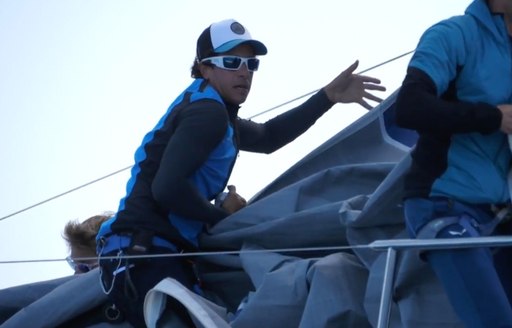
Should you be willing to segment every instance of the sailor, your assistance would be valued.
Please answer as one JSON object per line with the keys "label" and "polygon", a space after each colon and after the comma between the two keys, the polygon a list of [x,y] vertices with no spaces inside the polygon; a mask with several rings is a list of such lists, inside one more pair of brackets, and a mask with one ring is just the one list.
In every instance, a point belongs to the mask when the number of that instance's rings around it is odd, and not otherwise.
{"label": "sailor", "polygon": [[[289,143],[306,131],[329,109],[336,103],[357,103],[370,110],[369,101],[381,102],[380,98],[369,91],[385,91],[378,79],[353,73],[358,65],[357,61],[302,104],[264,123],[258,123],[238,117],[239,106],[248,98],[254,76],[260,65],[260,56],[267,54],[267,46],[252,37],[247,28],[233,18],[211,24],[201,33],[197,41],[196,55],[191,70],[193,81],[172,103],[153,129],[147,133],[135,154],[135,161],[127,187],[127,194],[122,200],[115,216],[102,225],[97,240],[97,250],[100,257],[101,279],[105,291],[131,324],[137,327],[144,327],[143,305],[146,292],[164,278],[171,277],[200,294],[197,271],[193,263],[181,256],[154,257],[155,254],[173,254],[200,250],[199,235],[210,227],[247,205],[245,200],[232,186],[219,207],[211,203],[226,187],[239,150],[269,154]],[[179,304],[171,304],[172,311],[186,323],[190,323],[187,313]],[[125,255],[139,255],[136,260]]]}
{"label": "sailor", "polygon": [[[412,164],[405,179],[405,213],[406,225],[411,236],[417,238],[455,238],[487,236],[491,234],[512,234],[511,224],[507,222],[510,194],[507,179],[511,164],[511,154],[507,137],[512,131],[512,0],[474,0],[467,8],[465,14],[446,19],[428,28],[421,38],[410,63],[396,102],[397,125],[418,131],[419,139],[412,153]],[[512,327],[512,249],[467,248],[429,251],[422,254],[436,273],[454,309],[466,327]]]}

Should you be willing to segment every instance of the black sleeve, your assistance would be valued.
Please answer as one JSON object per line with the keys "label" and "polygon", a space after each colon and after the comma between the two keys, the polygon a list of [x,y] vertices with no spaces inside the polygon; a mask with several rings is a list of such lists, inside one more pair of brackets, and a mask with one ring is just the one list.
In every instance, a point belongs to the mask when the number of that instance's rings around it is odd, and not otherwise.
{"label": "black sleeve", "polygon": [[417,68],[409,67],[401,88],[397,96],[396,104],[396,119],[399,126],[415,130],[421,133],[438,133],[445,134],[479,132],[483,134],[487,134],[495,131],[500,128],[502,115],[498,108],[489,104],[483,103],[473,103],[456,100],[447,100],[437,96],[437,90],[435,85],[431,78],[423,71]]}
{"label": "black sleeve", "polygon": [[221,209],[214,206],[206,198],[201,195],[190,179],[194,172],[202,166],[211,152],[222,139],[226,131],[228,119],[227,113],[223,106],[216,102],[208,100],[194,103],[188,107],[181,110],[176,118],[176,128],[166,147],[157,172],[152,185],[153,197],[163,209],[182,216],[196,219],[213,224],[226,217],[228,213]]}
{"label": "black sleeve", "polygon": [[327,97],[323,89],[302,104],[264,123],[258,123],[248,120],[238,119],[238,127],[240,139],[240,150],[263,153],[271,153],[294,140],[312,126],[316,121],[320,117],[329,109],[334,105]]}

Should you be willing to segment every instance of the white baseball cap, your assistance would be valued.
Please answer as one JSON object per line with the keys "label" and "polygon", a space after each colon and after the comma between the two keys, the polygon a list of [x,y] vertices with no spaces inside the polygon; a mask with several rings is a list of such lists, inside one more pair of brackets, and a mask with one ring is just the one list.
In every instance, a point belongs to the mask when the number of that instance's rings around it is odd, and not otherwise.
{"label": "white baseball cap", "polygon": [[253,48],[255,55],[263,55],[267,54],[267,48],[263,43],[252,38],[248,30],[240,23],[233,19],[229,19],[214,23],[204,30],[197,40],[197,47],[196,51],[197,61],[213,55],[226,52],[241,44],[248,44]]}

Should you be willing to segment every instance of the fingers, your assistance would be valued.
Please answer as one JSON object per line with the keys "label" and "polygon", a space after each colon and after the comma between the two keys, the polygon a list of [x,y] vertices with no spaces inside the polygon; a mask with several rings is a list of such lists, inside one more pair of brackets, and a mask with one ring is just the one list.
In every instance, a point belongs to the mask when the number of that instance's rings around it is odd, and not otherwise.
{"label": "fingers", "polygon": [[381,85],[381,80],[370,76],[354,74],[353,77],[363,84],[365,89],[380,91],[386,91],[386,87]]}
{"label": "fingers", "polygon": [[374,101],[379,103],[383,101],[383,99],[372,94],[368,92],[364,92],[363,97],[364,98]]}
{"label": "fingers", "polygon": [[344,77],[352,75],[352,74],[356,69],[358,66],[359,62],[357,59],[356,61],[341,73],[341,74],[339,75]]}
{"label": "fingers", "polygon": [[386,91],[386,87],[385,87],[381,85],[371,84],[369,83],[365,83],[364,86],[365,89],[371,90],[382,91]]}
{"label": "fingers", "polygon": [[233,195],[238,201],[244,205],[248,204],[247,203],[246,199],[241,196],[237,193],[236,188],[234,185],[228,185],[227,187],[229,194],[233,194]]}
{"label": "fingers", "polygon": [[357,60],[327,85],[323,88],[329,100],[334,103],[358,103],[366,109],[371,109],[372,107],[365,101],[368,100],[375,101],[380,103],[383,100],[367,91],[386,91],[385,87],[381,85],[380,79],[369,76],[355,74],[353,73],[358,66],[359,62]]}
{"label": "fingers", "polygon": [[362,99],[359,101],[358,102],[360,105],[368,110],[370,110],[374,107],[372,106],[365,101],[365,100]]}
{"label": "fingers", "polygon": [[500,111],[501,111],[502,117],[500,128],[504,133],[508,134],[512,133],[512,105],[508,104],[502,104],[497,106]]}
{"label": "fingers", "polygon": [[368,83],[381,84],[381,80],[377,78],[369,76],[363,75],[354,74],[354,77],[356,77],[361,81],[364,83]]}

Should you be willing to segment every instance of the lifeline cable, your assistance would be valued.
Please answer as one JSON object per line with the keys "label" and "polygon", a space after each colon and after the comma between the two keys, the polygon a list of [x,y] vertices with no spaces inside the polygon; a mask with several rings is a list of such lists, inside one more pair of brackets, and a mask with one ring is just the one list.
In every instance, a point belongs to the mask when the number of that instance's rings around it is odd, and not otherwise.
{"label": "lifeline cable", "polygon": [[[106,175],[64,192],[19,210],[7,215],[0,218],[0,222],[1,221],[41,205],[70,193],[107,178],[124,171],[129,169],[134,165],[131,165]],[[297,100],[303,98],[316,92],[321,89],[317,89],[303,95],[290,100],[266,110],[265,110],[250,117],[247,119],[252,119],[258,116],[262,115],[278,108],[284,106]],[[355,74],[362,74],[396,60],[412,53],[415,50],[412,50],[378,64]]]}
{"label": "lifeline cable", "polygon": [[[363,249],[377,251],[384,251],[392,248],[396,250],[423,250],[468,248],[475,247],[510,247],[512,244],[512,236],[486,236],[484,237],[467,237],[452,239],[427,239],[423,240],[413,239],[394,239],[376,240],[368,244],[360,245],[338,246],[304,247],[264,249],[252,249],[244,250],[200,252],[180,253],[169,253],[142,255],[101,256],[102,259],[108,259],[129,258],[134,259],[172,257],[199,257],[225,255],[257,254],[266,253],[284,253],[303,252],[326,251],[342,251],[358,249]],[[42,263],[43,262],[58,262],[65,261],[65,259],[40,259],[38,260],[22,260],[0,261],[0,264]],[[83,257],[81,258],[76,258],[76,260],[95,260],[99,257]]]}
{"label": "lifeline cable", "polygon": [[[356,246],[333,246],[315,247],[293,248],[262,249],[254,250],[244,250],[222,251],[215,251],[207,252],[209,251],[182,253],[164,253],[160,254],[138,255],[108,256],[102,256],[101,259],[114,259],[121,258],[134,259],[155,258],[170,257],[168,258],[177,257],[202,257],[207,256],[230,255],[251,254],[267,253],[271,252],[280,253],[286,252],[290,253],[297,252],[333,251],[344,251],[359,248],[368,248],[368,245],[363,245],[359,246],[355,245]],[[64,259],[58,258],[60,259],[47,259],[25,260],[18,260],[0,261],[0,264],[14,264],[31,263],[54,262],[67,261]],[[84,257],[78,258],[78,257],[74,260],[81,260],[85,261],[90,260],[97,260],[99,257]]]}

